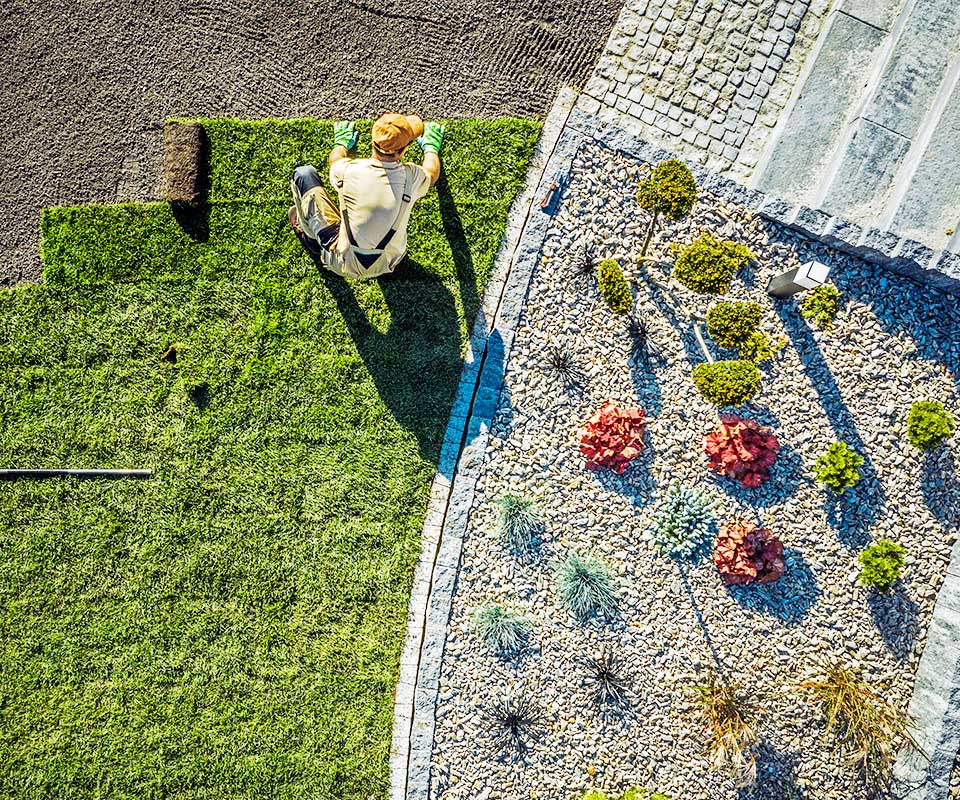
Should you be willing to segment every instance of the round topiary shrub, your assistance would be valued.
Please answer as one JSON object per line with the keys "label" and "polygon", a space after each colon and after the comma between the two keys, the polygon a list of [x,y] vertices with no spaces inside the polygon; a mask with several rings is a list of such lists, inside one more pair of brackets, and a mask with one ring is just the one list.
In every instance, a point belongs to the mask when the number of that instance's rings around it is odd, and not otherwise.
{"label": "round topiary shrub", "polygon": [[814,470],[816,479],[834,491],[840,493],[860,482],[861,476],[859,469],[864,464],[864,459],[845,443],[837,441],[830,445],[825,453],[818,458]]}
{"label": "round topiary shrub", "polygon": [[911,407],[907,421],[907,434],[911,443],[918,448],[924,450],[932,449],[951,436],[954,429],[954,420],[941,403],[934,401],[916,401]]}
{"label": "round topiary shrub", "polygon": [[718,406],[738,406],[751,399],[759,388],[761,377],[756,365],[748,361],[738,360],[728,360],[709,363],[701,363],[692,370],[693,382],[704,398]]}
{"label": "round topiary shrub", "polygon": [[837,288],[831,284],[824,284],[809,291],[804,298],[800,310],[801,315],[820,328],[827,329],[831,326],[834,318],[839,310],[841,294]]}
{"label": "round topiary shrub", "polygon": [[755,302],[729,302],[723,301],[715,304],[708,310],[706,319],[708,334],[720,348],[733,349],[740,347],[760,325],[761,311],[760,305]]}
{"label": "round topiary shrub", "polygon": [[864,549],[860,554],[858,559],[862,567],[859,581],[862,586],[882,592],[888,592],[899,579],[905,562],[906,549],[901,545],[892,541],[883,539]]}
{"label": "round topiary shrub", "polygon": [[628,314],[632,307],[632,297],[627,280],[619,264],[614,259],[605,259],[598,265],[598,284],[604,299],[612,310],[619,314]]}
{"label": "round topiary shrub", "polygon": [[673,276],[676,280],[692,291],[703,294],[723,294],[729,286],[735,274],[754,257],[751,251],[744,245],[728,241],[721,240],[709,233],[704,233],[699,238],[682,249],[674,265]]}

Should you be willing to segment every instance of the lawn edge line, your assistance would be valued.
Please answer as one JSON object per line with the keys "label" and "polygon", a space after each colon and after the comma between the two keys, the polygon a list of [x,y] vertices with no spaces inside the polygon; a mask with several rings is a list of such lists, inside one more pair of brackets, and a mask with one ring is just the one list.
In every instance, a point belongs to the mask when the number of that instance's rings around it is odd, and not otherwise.
{"label": "lawn edge line", "polygon": [[503,379],[504,367],[551,217],[533,206],[546,190],[555,171],[568,163],[586,136],[568,131],[567,123],[579,93],[563,86],[549,111],[528,166],[524,185],[511,207],[491,278],[486,288],[480,312],[475,320],[431,493],[424,528],[422,550],[416,566],[407,619],[407,627],[396,696],[390,763],[390,800],[427,800],[430,790],[430,767],[434,738],[435,708],[447,628],[466,525]]}

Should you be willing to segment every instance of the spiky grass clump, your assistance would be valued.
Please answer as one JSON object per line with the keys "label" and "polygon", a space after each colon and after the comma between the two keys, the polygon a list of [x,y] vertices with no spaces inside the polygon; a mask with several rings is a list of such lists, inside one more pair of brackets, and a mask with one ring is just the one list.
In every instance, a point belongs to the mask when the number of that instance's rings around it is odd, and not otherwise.
{"label": "spiky grass clump", "polygon": [[681,558],[693,558],[706,551],[714,521],[713,510],[717,504],[717,499],[702,490],[678,484],[671,484],[663,503],[651,519],[649,533],[659,554]]}
{"label": "spiky grass clump", "polygon": [[491,649],[500,654],[508,656],[515,656],[522,650],[528,640],[531,628],[530,622],[517,612],[498,604],[488,604],[477,612],[474,619],[475,628],[479,636]]}
{"label": "spiky grass clump", "polygon": [[629,688],[620,660],[611,646],[606,645],[599,656],[589,656],[583,659],[586,680],[593,702],[599,707],[610,706],[629,706],[628,694]]}
{"label": "spiky grass clump", "polygon": [[591,278],[595,273],[596,265],[588,242],[584,239],[571,248],[572,252],[570,262],[571,270],[574,276],[578,277]]}
{"label": "spiky grass clump", "polygon": [[493,700],[485,715],[491,729],[494,746],[501,750],[522,758],[528,753],[532,741],[542,734],[544,728],[542,712],[536,704],[524,696],[515,697],[510,691],[499,698]]}
{"label": "spiky grass clump", "polygon": [[500,509],[499,522],[499,533],[502,541],[515,553],[526,553],[536,548],[543,525],[543,516],[534,498],[511,495],[507,495],[496,502]]}
{"label": "spiky grass clump", "polygon": [[742,694],[739,685],[722,682],[711,672],[706,684],[691,687],[693,700],[704,716],[708,731],[708,748],[714,768],[730,774],[737,787],[748,787],[755,783],[757,770],[755,750],[759,740],[755,727],[759,707]]}
{"label": "spiky grass clump", "polygon": [[547,348],[546,353],[545,363],[550,373],[560,380],[565,388],[571,388],[580,384],[585,380],[585,376],[579,368],[572,354],[557,345],[552,345]]}
{"label": "spiky grass clump", "polygon": [[572,552],[557,571],[557,581],[561,602],[578,617],[583,618],[593,614],[604,616],[612,613],[616,609],[617,599],[609,570],[601,561],[590,556],[580,556]]}
{"label": "spiky grass clump", "polygon": [[882,796],[889,788],[898,751],[904,745],[918,746],[912,735],[910,717],[881,696],[856,670],[839,663],[824,665],[823,679],[799,683],[795,686],[816,701],[826,717],[826,735],[834,738],[837,748],[845,753],[848,763],[858,770],[870,796]]}

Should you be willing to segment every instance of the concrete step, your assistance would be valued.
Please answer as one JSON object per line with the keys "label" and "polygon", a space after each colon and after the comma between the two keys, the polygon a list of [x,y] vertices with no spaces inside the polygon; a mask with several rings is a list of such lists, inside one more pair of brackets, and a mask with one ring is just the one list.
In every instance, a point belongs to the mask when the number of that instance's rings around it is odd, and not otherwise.
{"label": "concrete step", "polygon": [[758,166],[753,183],[756,188],[816,208],[816,193],[828,174],[850,118],[855,117],[862,104],[865,79],[882,53],[887,37],[886,31],[840,10],[829,17],[805,66],[807,74],[801,77],[802,87],[792,106],[785,109],[785,118],[772,138],[775,143]]}
{"label": "concrete step", "polygon": [[898,194],[896,178],[902,178],[911,148],[937,126],[938,120],[929,115],[937,106],[939,97],[953,86],[945,86],[945,76],[960,50],[960,5],[954,0],[912,0],[904,8],[889,35],[892,44],[859,116],[847,129],[846,141],[842,143],[833,169],[819,189],[817,205],[832,213],[845,216],[865,225],[882,227],[892,198]]}
{"label": "concrete step", "polygon": [[949,249],[960,254],[960,143],[960,57],[952,68],[953,85],[929,135],[910,167],[911,174],[902,176],[902,183],[898,180],[895,185],[898,190],[887,210],[886,227],[913,239],[923,240],[934,249]]}

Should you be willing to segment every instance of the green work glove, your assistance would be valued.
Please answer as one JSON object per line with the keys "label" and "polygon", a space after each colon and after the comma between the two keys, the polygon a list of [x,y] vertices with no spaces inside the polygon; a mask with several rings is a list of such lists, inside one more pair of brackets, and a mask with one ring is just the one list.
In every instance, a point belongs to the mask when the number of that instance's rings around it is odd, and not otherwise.
{"label": "green work glove", "polygon": [[417,139],[424,153],[431,153],[439,154],[442,144],[446,126],[435,122],[426,122],[424,125],[424,133]]}
{"label": "green work glove", "polygon": [[342,146],[349,151],[355,146],[359,135],[356,129],[355,123],[351,121],[339,121],[334,124],[334,135],[333,142],[334,146]]}

